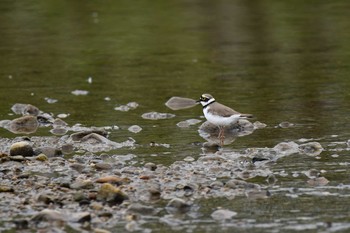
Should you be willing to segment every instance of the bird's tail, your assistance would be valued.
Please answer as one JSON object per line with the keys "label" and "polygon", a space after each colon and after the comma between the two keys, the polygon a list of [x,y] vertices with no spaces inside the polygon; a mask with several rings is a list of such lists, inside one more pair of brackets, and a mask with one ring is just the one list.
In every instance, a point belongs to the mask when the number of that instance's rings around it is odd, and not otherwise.
{"label": "bird's tail", "polygon": [[241,114],[240,117],[242,118],[246,118],[251,119],[249,118],[253,118],[255,117],[251,114]]}

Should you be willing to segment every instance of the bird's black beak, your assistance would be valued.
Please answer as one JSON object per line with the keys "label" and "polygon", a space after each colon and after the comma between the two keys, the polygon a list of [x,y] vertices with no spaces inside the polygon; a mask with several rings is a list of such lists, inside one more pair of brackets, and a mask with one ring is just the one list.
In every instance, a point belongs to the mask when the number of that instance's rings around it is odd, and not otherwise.
{"label": "bird's black beak", "polygon": [[200,99],[196,101],[196,103],[200,103],[201,101],[201,99]]}

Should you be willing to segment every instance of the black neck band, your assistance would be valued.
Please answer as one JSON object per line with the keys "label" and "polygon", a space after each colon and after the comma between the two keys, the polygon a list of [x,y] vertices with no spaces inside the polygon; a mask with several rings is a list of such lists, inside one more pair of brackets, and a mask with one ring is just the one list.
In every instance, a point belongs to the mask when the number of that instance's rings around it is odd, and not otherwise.
{"label": "black neck band", "polygon": [[215,100],[203,106],[203,110],[204,109],[211,104],[217,101],[215,101]]}

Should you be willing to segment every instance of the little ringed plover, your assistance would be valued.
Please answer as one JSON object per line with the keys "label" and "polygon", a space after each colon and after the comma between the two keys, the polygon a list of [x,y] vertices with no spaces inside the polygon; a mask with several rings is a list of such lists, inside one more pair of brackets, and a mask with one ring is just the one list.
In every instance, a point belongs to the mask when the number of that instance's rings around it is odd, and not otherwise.
{"label": "little ringed plover", "polygon": [[203,112],[206,119],[211,123],[219,127],[219,134],[218,136],[220,140],[222,147],[224,140],[224,127],[238,122],[239,119],[253,118],[253,115],[249,114],[243,114],[236,111],[224,105],[217,102],[216,101],[212,95],[208,94],[203,94],[197,102],[201,103],[203,107]]}

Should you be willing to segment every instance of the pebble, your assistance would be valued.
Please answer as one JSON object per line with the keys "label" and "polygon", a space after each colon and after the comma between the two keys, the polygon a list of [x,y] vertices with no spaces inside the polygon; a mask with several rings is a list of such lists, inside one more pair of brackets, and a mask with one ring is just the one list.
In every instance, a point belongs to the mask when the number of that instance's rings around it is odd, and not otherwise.
{"label": "pebble", "polygon": [[138,133],[142,131],[142,128],[140,126],[136,125],[133,125],[129,127],[128,130],[129,131],[133,133]]}
{"label": "pebble", "polygon": [[74,182],[70,185],[71,190],[72,189],[89,189],[94,188],[93,182],[90,180],[78,180]]}
{"label": "pebble", "polygon": [[186,202],[185,200],[178,198],[173,198],[173,199],[169,201],[166,207],[166,210],[170,213],[172,214],[177,213],[183,213],[187,212],[191,209],[191,205]]}
{"label": "pebble", "polygon": [[3,192],[14,192],[14,188],[12,186],[6,185],[1,185],[0,183],[0,193]]}
{"label": "pebble", "polygon": [[113,167],[111,164],[107,163],[96,163],[94,166],[96,170],[111,170]]}
{"label": "pebble", "polygon": [[49,158],[58,157],[62,156],[62,151],[58,149],[51,147],[41,147],[35,150],[35,154],[43,154],[47,156]]}
{"label": "pebble", "polygon": [[34,215],[31,220],[35,222],[39,222],[46,221],[50,222],[53,221],[64,221],[65,219],[62,213],[58,211],[49,209],[45,209]]}
{"label": "pebble", "polygon": [[110,205],[118,205],[122,203],[123,203],[123,201],[128,199],[128,196],[124,193],[118,188],[108,183],[104,183],[100,188],[97,194],[97,200],[99,200],[107,203]]}
{"label": "pebble", "polygon": [[29,157],[34,155],[34,152],[32,146],[26,141],[20,141],[22,142],[17,142],[11,145],[10,150],[10,155],[12,156],[21,155],[25,157]]}
{"label": "pebble", "polygon": [[279,125],[280,128],[289,128],[294,126],[294,124],[289,122],[281,122]]}
{"label": "pebble", "polygon": [[123,184],[123,183],[127,183],[129,180],[127,178],[123,178],[116,176],[107,176],[99,178],[95,181],[98,183],[108,183],[115,184],[119,186]]}
{"label": "pebble", "polygon": [[223,221],[227,220],[232,219],[232,217],[236,216],[237,214],[236,212],[224,209],[220,209],[215,211],[211,214],[211,217],[215,220],[219,221]]}
{"label": "pebble", "polygon": [[154,215],[156,213],[156,209],[154,207],[143,205],[139,203],[133,203],[127,208],[127,212],[130,213],[138,214],[143,215]]}
{"label": "pebble", "polygon": [[44,162],[44,161],[48,161],[48,157],[44,154],[42,153],[38,155],[35,157],[36,160]]}

